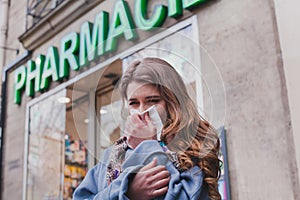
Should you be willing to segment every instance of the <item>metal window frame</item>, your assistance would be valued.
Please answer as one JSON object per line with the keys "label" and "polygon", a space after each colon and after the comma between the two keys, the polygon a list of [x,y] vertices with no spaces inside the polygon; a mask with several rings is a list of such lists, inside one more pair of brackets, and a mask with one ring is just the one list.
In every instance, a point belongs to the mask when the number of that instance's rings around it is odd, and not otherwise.
{"label": "metal window frame", "polygon": [[228,159],[227,148],[226,134],[226,130],[224,126],[223,125],[220,129],[219,127],[220,136],[219,136],[221,140],[221,147],[220,149],[223,156],[224,175],[224,180],[226,184],[226,200],[231,200],[230,184],[229,175]]}

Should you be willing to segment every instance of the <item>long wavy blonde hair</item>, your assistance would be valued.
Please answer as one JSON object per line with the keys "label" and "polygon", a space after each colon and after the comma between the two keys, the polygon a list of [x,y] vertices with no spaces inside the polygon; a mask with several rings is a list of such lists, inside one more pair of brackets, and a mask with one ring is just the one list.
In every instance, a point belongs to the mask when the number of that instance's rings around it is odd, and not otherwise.
{"label": "long wavy blonde hair", "polygon": [[218,180],[220,176],[220,161],[218,157],[220,144],[217,132],[209,123],[200,116],[194,103],[188,94],[186,87],[181,77],[169,63],[159,58],[144,58],[143,60],[133,62],[123,75],[120,85],[121,92],[123,99],[127,99],[127,88],[129,83],[133,81],[140,83],[146,83],[155,85],[160,93],[162,99],[166,100],[167,119],[161,136],[161,140],[166,143],[166,138],[171,135],[173,136],[172,141],[167,144],[170,150],[177,152],[180,164],[183,170],[187,170],[197,165],[201,168],[204,174],[204,186],[207,189],[210,199],[215,200],[220,200],[221,197],[218,191]]}

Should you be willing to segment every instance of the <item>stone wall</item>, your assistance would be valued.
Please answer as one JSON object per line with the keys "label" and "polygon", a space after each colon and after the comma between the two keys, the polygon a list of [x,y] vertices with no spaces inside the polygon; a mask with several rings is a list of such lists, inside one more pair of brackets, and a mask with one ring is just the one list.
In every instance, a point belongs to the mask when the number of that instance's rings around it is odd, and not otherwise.
{"label": "stone wall", "polygon": [[[300,96],[299,89],[300,81],[299,77],[300,71],[299,65],[300,61],[299,53],[300,37],[300,22],[293,19],[299,19],[300,15],[297,8],[300,6],[300,2],[296,0],[288,1],[278,0],[274,0],[275,4],[277,22],[281,48],[282,52],[282,57],[285,75],[286,75],[286,83],[288,91],[289,105],[291,112],[292,125],[293,129],[296,152],[297,163],[300,167],[300,135],[298,134],[300,131]],[[298,171],[298,176],[300,181],[300,175]]]}
{"label": "stone wall", "polygon": [[[232,199],[253,200],[272,199],[276,200],[289,199],[299,199],[299,187],[297,167],[295,157],[295,149],[285,78],[282,65],[273,2],[263,0],[253,1],[247,0],[243,1],[232,0],[230,1],[219,1],[213,2],[199,13],[199,27],[200,43],[203,49],[201,56],[203,73],[210,87],[210,95],[213,99],[206,98],[205,105],[205,110],[211,110],[211,105],[215,106],[213,110],[217,123],[224,119],[227,132],[227,138],[230,180]],[[226,114],[224,118],[222,107],[218,111],[218,106],[224,103],[224,92],[220,86],[221,82],[216,82],[217,78],[213,70],[217,67],[222,78],[226,92]],[[214,62],[210,61],[210,56]]]}

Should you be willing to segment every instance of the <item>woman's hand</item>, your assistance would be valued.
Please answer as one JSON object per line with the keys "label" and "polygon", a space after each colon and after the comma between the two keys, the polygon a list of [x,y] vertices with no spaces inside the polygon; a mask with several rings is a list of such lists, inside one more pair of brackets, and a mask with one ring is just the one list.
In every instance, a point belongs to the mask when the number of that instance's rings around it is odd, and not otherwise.
{"label": "woman's hand", "polygon": [[165,194],[168,190],[168,186],[170,179],[170,175],[168,171],[165,166],[159,165],[161,166],[156,166],[157,162],[157,158],[154,158],[152,162],[142,168],[141,169],[137,174],[135,174],[133,178],[129,181],[128,190],[126,194],[131,200],[150,200]]}
{"label": "woman's hand", "polygon": [[149,116],[149,113],[145,113],[143,117],[137,114],[135,114],[128,116],[125,126],[125,136],[126,134],[128,144],[134,149],[135,148],[143,141],[146,140],[155,140],[156,138],[156,129],[154,125],[153,125]]}

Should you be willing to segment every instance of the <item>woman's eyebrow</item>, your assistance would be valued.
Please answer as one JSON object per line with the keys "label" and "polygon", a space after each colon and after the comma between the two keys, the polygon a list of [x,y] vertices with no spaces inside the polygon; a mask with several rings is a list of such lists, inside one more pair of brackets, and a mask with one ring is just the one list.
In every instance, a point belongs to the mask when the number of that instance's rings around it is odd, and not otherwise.
{"label": "woman's eyebrow", "polygon": [[162,98],[158,95],[154,95],[152,96],[148,96],[144,98],[146,99],[151,99],[158,98]]}
{"label": "woman's eyebrow", "polygon": [[[158,95],[152,95],[150,96],[146,96],[145,99],[151,99],[158,98],[162,98]],[[129,101],[137,101],[137,98],[131,98],[129,99],[127,100]]]}
{"label": "woman's eyebrow", "polygon": [[127,100],[129,101],[136,101],[138,99],[134,98],[130,98],[130,99]]}

